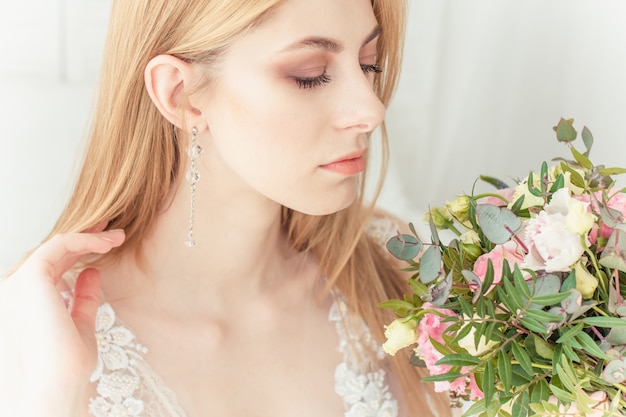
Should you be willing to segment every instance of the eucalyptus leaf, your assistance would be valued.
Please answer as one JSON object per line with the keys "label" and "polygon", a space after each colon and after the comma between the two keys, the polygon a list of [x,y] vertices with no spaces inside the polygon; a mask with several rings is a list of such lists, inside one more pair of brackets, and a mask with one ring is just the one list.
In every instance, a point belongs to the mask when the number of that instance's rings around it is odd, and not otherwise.
{"label": "eucalyptus leaf", "polygon": [[441,270],[442,258],[441,251],[439,247],[435,245],[431,245],[424,253],[419,264],[419,271],[420,281],[426,285],[436,279],[440,274]]}
{"label": "eucalyptus leaf", "polygon": [[571,142],[575,140],[577,136],[577,132],[573,126],[574,119],[567,119],[561,118],[558,123],[553,129],[556,133],[557,139],[560,142]]}
{"label": "eucalyptus leaf", "polygon": [[422,245],[417,238],[411,235],[398,233],[398,234],[390,239],[389,240],[386,245],[387,250],[395,257],[401,260],[410,260],[416,257],[419,253],[421,251]]}
{"label": "eucalyptus leaf", "polygon": [[582,297],[581,292],[575,289],[571,289],[567,291],[568,297],[562,301],[561,300],[561,305],[567,314],[571,314],[575,312],[581,307],[582,303]]}
{"label": "eucalyptus leaf", "polygon": [[588,153],[591,149],[594,141],[593,140],[593,136],[590,130],[585,126],[584,126],[581,133],[581,137],[586,148]]}
{"label": "eucalyptus leaf", "polygon": [[509,240],[521,227],[522,223],[521,219],[510,210],[504,207],[499,207],[488,204],[481,204],[476,207],[478,222],[485,236],[492,242],[496,244],[503,244]]}
{"label": "eucalyptus leaf", "polygon": [[533,300],[541,296],[548,295],[554,295],[559,293],[561,286],[561,282],[560,278],[553,274],[549,274],[538,278],[529,284],[531,292],[533,295]]}
{"label": "eucalyptus leaf", "polygon": [[452,270],[447,276],[438,283],[438,285],[431,289],[431,297],[432,295],[431,303],[437,306],[440,306],[446,303],[448,299],[452,286],[453,282],[452,277]]}
{"label": "eucalyptus leaf", "polygon": [[626,345],[626,328],[612,328],[607,336],[606,340],[613,346]]}

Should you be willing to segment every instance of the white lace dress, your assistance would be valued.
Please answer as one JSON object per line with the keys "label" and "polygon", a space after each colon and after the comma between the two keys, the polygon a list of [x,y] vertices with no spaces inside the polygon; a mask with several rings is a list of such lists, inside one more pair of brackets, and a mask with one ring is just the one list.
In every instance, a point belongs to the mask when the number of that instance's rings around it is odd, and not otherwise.
{"label": "white lace dress", "polygon": [[[144,359],[148,349],[137,341],[133,332],[120,321],[110,304],[105,303],[99,307],[96,324],[96,337],[98,345],[98,363],[90,381],[96,385],[97,396],[90,399],[89,412],[96,417],[188,417],[180,406],[173,391],[166,387],[162,380]],[[335,294],[335,300],[329,312],[329,320],[334,323],[339,337],[338,350],[343,354],[343,361],[336,366],[334,384],[335,392],[343,399],[346,417],[398,417],[398,406],[390,391],[381,362],[384,356],[379,344],[375,341],[365,323],[358,317],[351,315],[341,297]],[[375,238],[389,235],[389,224],[376,223],[367,232]],[[379,360],[364,361],[364,357],[373,357]]]}

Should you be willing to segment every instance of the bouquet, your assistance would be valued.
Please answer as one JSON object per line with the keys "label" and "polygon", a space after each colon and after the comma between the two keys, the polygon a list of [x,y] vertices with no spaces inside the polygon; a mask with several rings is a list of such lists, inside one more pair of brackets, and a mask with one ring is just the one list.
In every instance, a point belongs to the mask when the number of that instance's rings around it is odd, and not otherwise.
{"label": "bouquet", "polygon": [[[444,206],[430,209],[427,215],[431,233],[430,242],[423,241],[410,223],[411,234],[399,233],[386,243],[390,253],[407,263],[406,270],[414,273],[408,282],[412,291],[401,300],[387,300],[380,307],[394,309],[398,317],[385,328],[384,350],[391,355],[405,347],[413,347],[412,364],[426,367],[430,375],[423,380],[434,382],[436,391],[449,391],[454,398],[474,401],[464,415],[500,416],[557,415],[622,415],[620,410],[626,410],[626,229],[626,189],[617,190],[613,176],[626,173],[626,169],[594,165],[588,156],[594,139],[586,126],[581,133],[584,151],[577,150],[572,144],[578,135],[571,120],[561,119],[555,128],[557,140],[569,146],[573,159],[557,158],[510,187],[495,178],[480,177],[497,188],[493,192],[459,196]],[[446,233],[454,237],[445,242],[442,238]]]}

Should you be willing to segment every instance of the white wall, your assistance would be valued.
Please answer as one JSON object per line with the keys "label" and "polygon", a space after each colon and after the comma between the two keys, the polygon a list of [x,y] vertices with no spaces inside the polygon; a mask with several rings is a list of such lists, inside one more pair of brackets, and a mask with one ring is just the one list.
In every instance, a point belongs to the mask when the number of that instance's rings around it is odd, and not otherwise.
{"label": "white wall", "polygon": [[[567,156],[566,150],[555,142],[551,128],[561,116],[576,118],[576,126],[588,125],[598,141],[591,158],[609,165],[626,165],[626,143],[621,126],[626,114],[626,3],[622,0],[527,0],[518,2],[497,0],[412,0],[404,71],[399,91],[388,114],[392,143],[392,167],[380,205],[411,221],[421,222],[421,213],[429,204],[438,205],[460,192],[468,192],[478,174],[520,178],[552,156]],[[4,40],[0,59],[0,267],[3,271],[45,235],[58,215],[68,194],[90,108],[110,0],[30,0],[21,2],[0,0],[0,39]]]}

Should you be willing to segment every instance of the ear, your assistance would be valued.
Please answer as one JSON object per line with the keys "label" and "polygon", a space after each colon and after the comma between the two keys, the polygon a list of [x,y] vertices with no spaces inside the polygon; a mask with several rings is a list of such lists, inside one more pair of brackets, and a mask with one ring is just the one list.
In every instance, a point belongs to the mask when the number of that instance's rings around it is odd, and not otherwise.
{"label": "ear", "polygon": [[144,78],[147,92],[157,108],[166,119],[178,128],[195,126],[200,129],[203,122],[201,111],[190,104],[188,97],[198,80],[198,76],[192,65],[180,59],[170,55],[158,55],[150,60],[145,69]]}

